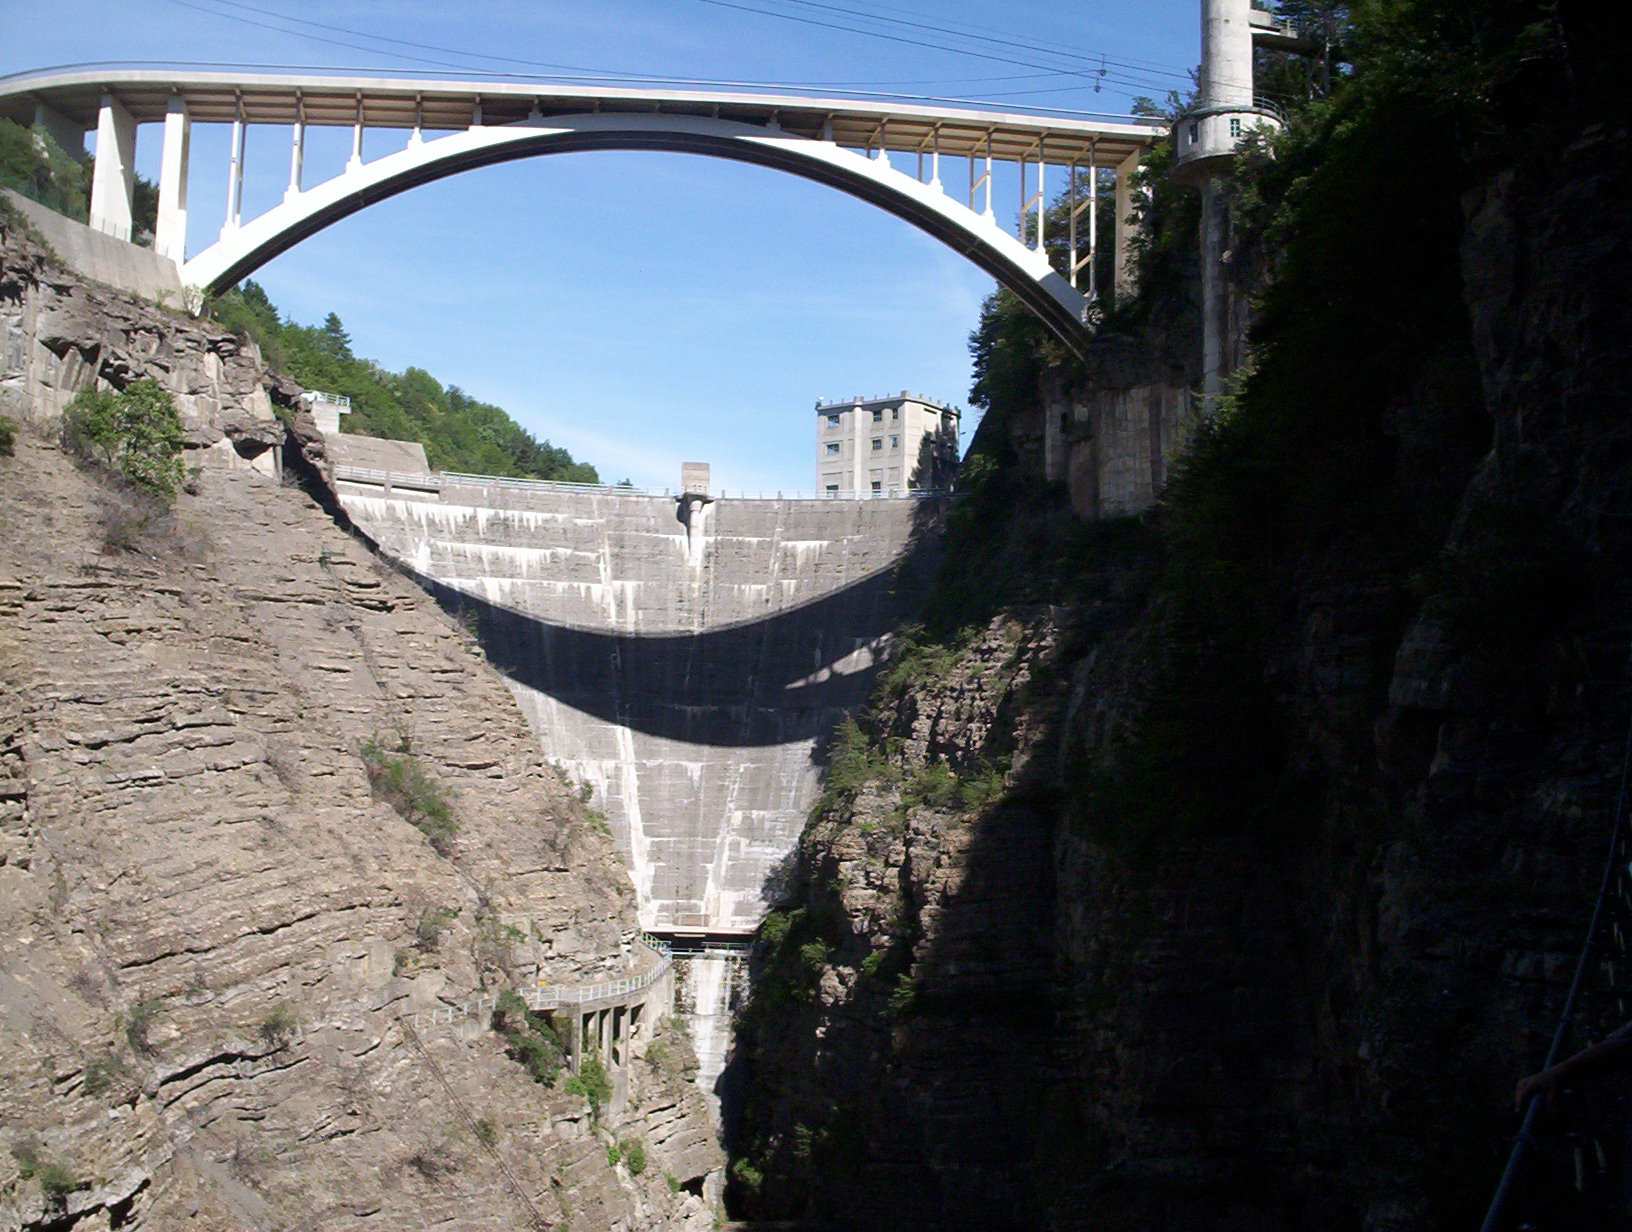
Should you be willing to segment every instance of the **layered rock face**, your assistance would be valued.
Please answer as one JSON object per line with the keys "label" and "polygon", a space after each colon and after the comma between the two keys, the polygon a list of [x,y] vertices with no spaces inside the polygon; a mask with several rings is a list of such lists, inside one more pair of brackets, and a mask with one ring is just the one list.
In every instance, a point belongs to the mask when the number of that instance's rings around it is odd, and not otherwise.
{"label": "layered rock face", "polygon": [[192,450],[210,449],[210,464],[253,466],[267,474],[276,474],[276,452],[283,443],[283,429],[274,414],[262,363],[254,350],[231,335],[192,321],[176,308],[160,307],[88,282],[62,266],[9,215],[0,219],[0,411],[22,421],[52,422],[78,391],[99,382],[120,387],[139,376],[154,379],[173,395]]}
{"label": "layered rock face", "polygon": [[[1425,1229],[1477,1226],[1508,1147],[1512,1083],[1543,1055],[1596,892],[1627,729],[1626,643],[1632,631],[1625,382],[1632,261],[1621,228],[1632,171],[1626,135],[1596,131],[1556,157],[1495,178],[1470,198],[1462,269],[1491,436],[1483,458],[1431,400],[1397,409],[1397,482],[1406,494],[1460,493],[1437,567],[1404,579],[1376,541],[1341,535],[1293,564],[1285,609],[1275,608],[1265,703],[1285,724],[1273,774],[1199,782],[1200,767],[1167,768],[1199,793],[1270,792],[1283,824],[1209,833],[1162,817],[1110,814],[1165,642],[1181,635],[1167,607],[1145,604],[1139,552],[1104,573],[1105,600],[1016,605],[981,635],[913,668],[874,701],[874,759],[849,777],[801,842],[796,891],[762,942],[738,1060],[747,1101],[733,1143],[736,1200],[763,1215],[815,1210],[856,1228]],[[966,777],[1011,726],[1017,735],[1001,798],[974,806],[934,787],[935,760]],[[1577,1025],[1581,1043],[1618,1012],[1612,988]],[[1552,1210],[1557,1226],[1607,1226]]]}
{"label": "layered rock face", "polygon": [[[0,459],[0,1064],[0,1227],[255,1228],[709,1228],[701,1184],[718,1159],[700,1097],[685,1082],[685,1045],[637,1046],[625,1112],[597,1119],[586,1096],[536,1084],[482,1022],[413,1026],[413,1011],[463,1003],[474,992],[538,979],[570,985],[630,972],[637,924],[627,878],[611,844],[545,760],[508,690],[464,629],[342,531],[303,493],[249,469],[205,468],[169,514],[158,513],[72,465],[40,426],[20,433],[16,458]],[[151,375],[170,388],[194,390],[189,423],[200,437],[263,421],[266,395],[253,362],[228,338],[73,283],[5,223],[0,286],[9,409],[39,424],[77,383]],[[459,826],[436,844],[373,791],[361,748],[372,740],[411,757]],[[608,1162],[611,1137],[641,1142],[644,1166]],[[83,327],[47,326],[52,304],[71,303]]]}

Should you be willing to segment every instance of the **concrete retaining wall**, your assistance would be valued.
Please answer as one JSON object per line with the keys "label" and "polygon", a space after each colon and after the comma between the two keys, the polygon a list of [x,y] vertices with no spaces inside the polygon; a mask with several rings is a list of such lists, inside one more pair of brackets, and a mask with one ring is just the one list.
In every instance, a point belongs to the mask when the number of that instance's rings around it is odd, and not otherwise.
{"label": "concrete retaining wall", "polygon": [[647,929],[749,930],[764,912],[766,881],[791,850],[817,792],[817,741],[867,696],[873,668],[909,598],[895,587],[896,565],[925,541],[937,510],[913,500],[720,500],[687,530],[673,498],[564,490],[458,486],[398,496],[363,483],[337,484],[346,512],[387,551],[425,578],[467,598],[488,653],[505,673],[548,754],[594,791],[628,860]]}
{"label": "concrete retaining wall", "polygon": [[0,190],[9,204],[21,212],[62,261],[84,277],[150,300],[168,303],[177,308],[183,307],[180,275],[175,262],[149,249],[98,231],[9,190]]}

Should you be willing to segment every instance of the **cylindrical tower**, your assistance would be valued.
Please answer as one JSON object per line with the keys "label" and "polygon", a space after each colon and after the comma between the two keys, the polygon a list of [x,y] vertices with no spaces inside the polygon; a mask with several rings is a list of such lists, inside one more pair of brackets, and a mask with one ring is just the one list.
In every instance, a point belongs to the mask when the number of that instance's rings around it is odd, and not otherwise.
{"label": "cylindrical tower", "polygon": [[1279,118],[1254,100],[1254,27],[1273,33],[1274,19],[1266,12],[1252,9],[1250,0],[1202,0],[1202,55],[1199,103],[1176,122],[1174,178],[1200,187],[1202,195],[1200,229],[1203,343],[1202,367],[1204,396],[1210,403],[1222,393],[1230,362],[1232,295],[1222,264],[1227,238],[1227,213],[1219,180],[1247,132],[1259,127],[1279,128]]}
{"label": "cylindrical tower", "polygon": [[1188,182],[1198,182],[1223,167],[1248,131],[1260,126],[1279,127],[1280,122],[1273,112],[1255,102],[1253,78],[1253,26],[1274,29],[1269,14],[1260,12],[1256,23],[1250,0],[1202,0],[1202,36],[1201,89],[1197,105],[1178,120],[1175,130],[1175,175]]}

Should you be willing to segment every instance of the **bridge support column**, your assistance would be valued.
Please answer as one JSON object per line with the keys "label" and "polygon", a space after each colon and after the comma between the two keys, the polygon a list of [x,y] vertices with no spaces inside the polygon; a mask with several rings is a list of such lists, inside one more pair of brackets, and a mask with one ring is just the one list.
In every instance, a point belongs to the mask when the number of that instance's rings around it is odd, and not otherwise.
{"label": "bridge support column", "polygon": [[246,140],[246,132],[242,104],[240,99],[232,128],[227,199],[227,213],[220,237],[225,240],[238,230],[241,221],[243,168]]}
{"label": "bridge support column", "polygon": [[1116,303],[1121,305],[1134,295],[1137,289],[1137,277],[1131,243],[1136,226],[1133,216],[1132,178],[1138,167],[1140,151],[1134,151],[1116,168],[1115,193],[1115,219],[1113,291]]}
{"label": "bridge support column", "polygon": [[110,94],[103,94],[99,116],[89,216],[90,227],[124,240],[131,239],[133,213],[134,161],[137,123],[127,110]]}
{"label": "bridge support column", "polygon": [[296,105],[297,117],[293,124],[290,181],[284,197],[285,202],[293,200],[302,190],[304,137],[305,127],[303,101],[297,94]]}
{"label": "bridge support column", "polygon": [[186,258],[187,199],[190,141],[190,116],[183,99],[173,94],[169,101],[164,126],[157,220],[154,244],[155,251],[180,265]]}
{"label": "bridge support column", "polygon": [[68,154],[77,157],[83,152],[85,130],[81,125],[43,103],[36,102],[32,130],[38,136],[44,136]]}

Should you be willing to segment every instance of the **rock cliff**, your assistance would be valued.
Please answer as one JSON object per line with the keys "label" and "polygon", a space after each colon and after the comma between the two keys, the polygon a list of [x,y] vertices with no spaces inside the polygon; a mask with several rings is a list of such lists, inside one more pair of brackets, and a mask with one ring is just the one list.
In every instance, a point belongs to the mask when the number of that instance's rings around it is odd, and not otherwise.
{"label": "rock cliff", "polygon": [[[1508,1147],[1512,1085],[1544,1052],[1595,893],[1627,728],[1632,545],[1626,410],[1632,256],[1622,226],[1632,174],[1627,135],[1595,128],[1557,152],[1487,178],[1463,201],[1459,286],[1481,420],[1451,414],[1430,382],[1388,410],[1385,496],[1238,585],[1250,588],[1267,655],[1243,672],[1230,641],[1195,644],[1172,595],[1152,581],[1181,538],[1138,525],[1062,530],[1027,506],[952,533],[949,558],[984,552],[982,569],[954,575],[964,632],[905,642],[801,844],[792,895],[761,933],[735,1067],[746,1100],[732,1131],[734,1201],[760,1216],[817,1213],[855,1228],[1428,1229],[1477,1226]],[[1205,731],[1162,701],[1177,695],[1230,720]],[[1182,731],[1196,761],[1163,759]],[[1386,501],[1413,518],[1377,519]],[[1271,543],[1281,528],[1243,527]]]}
{"label": "rock cliff", "polygon": [[[626,1112],[597,1116],[584,1095],[536,1084],[481,1022],[413,1027],[411,1013],[529,978],[569,985],[630,970],[636,924],[628,879],[606,837],[543,758],[512,697],[466,630],[339,528],[305,493],[245,465],[283,444],[258,358],[230,336],[75,280],[7,218],[0,218],[0,382],[7,414],[24,422],[14,458],[0,458],[0,1061],[0,1228],[709,1228],[700,1193],[717,1155],[700,1097],[684,1083],[685,1047],[673,1043],[633,1063]],[[171,512],[156,511],[74,465],[55,445],[50,421],[76,388],[151,376],[176,394],[200,469]],[[413,757],[460,827],[435,844],[373,791],[361,749],[374,738]]]}

